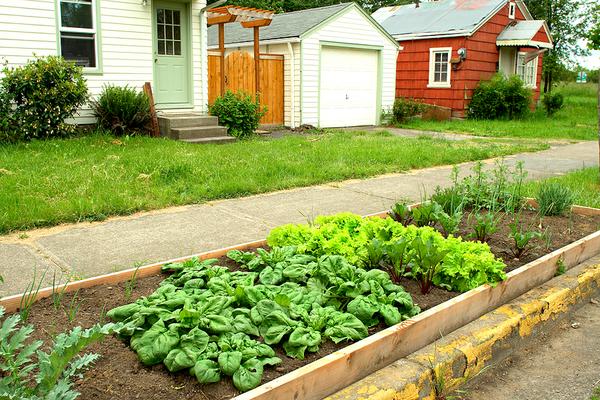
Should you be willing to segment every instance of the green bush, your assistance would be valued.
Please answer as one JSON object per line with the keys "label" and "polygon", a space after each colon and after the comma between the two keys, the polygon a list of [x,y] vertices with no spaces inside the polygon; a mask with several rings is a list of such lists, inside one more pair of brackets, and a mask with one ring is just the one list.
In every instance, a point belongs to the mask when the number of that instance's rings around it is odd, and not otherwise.
{"label": "green bush", "polygon": [[5,68],[1,84],[5,93],[4,102],[9,102],[11,108],[8,112],[9,116],[8,121],[11,126],[7,130],[26,140],[37,138],[47,138],[61,136],[71,133],[75,127],[65,124],[65,120],[74,116],[77,111],[87,100],[87,87],[82,68],[59,57],[51,56],[43,58],[38,58],[21,67],[11,68]]}
{"label": "green bush", "polygon": [[219,118],[219,123],[227,127],[230,135],[240,139],[248,138],[254,134],[258,127],[261,118],[266,112],[266,107],[261,107],[257,98],[241,92],[235,93],[231,91],[227,91],[224,95],[216,99],[213,105],[209,105],[209,110],[212,115]]}
{"label": "green bush", "polygon": [[15,130],[16,125],[14,122],[13,108],[8,94],[0,85],[0,142],[8,142],[15,141],[19,139],[18,135],[18,131]]}
{"label": "green bush", "polygon": [[538,203],[538,207],[539,213],[543,216],[555,216],[562,215],[566,212],[569,211],[574,202],[574,194],[569,188],[556,182],[547,182],[542,184],[538,192],[536,199]]}
{"label": "green bush", "polygon": [[392,123],[400,123],[405,122],[410,119],[424,112],[426,108],[426,105],[420,102],[416,101],[412,99],[400,98],[396,98],[393,105],[392,114]]}
{"label": "green bush", "polygon": [[497,74],[489,81],[482,81],[475,90],[469,106],[468,114],[469,118],[478,119],[512,119],[524,117],[530,112],[529,108],[532,101],[532,93],[530,89],[524,86],[522,81],[516,74],[507,79],[503,74]]}
{"label": "green bush", "polygon": [[564,98],[562,94],[558,93],[554,93],[550,92],[545,94],[542,100],[542,103],[548,116],[552,116],[563,107],[564,102]]}
{"label": "green bush", "polygon": [[150,101],[148,96],[144,92],[140,92],[128,86],[121,87],[112,85],[106,85],[97,100],[92,100],[90,103],[99,126],[109,130],[117,135],[134,133],[144,131],[151,119],[150,106]]}

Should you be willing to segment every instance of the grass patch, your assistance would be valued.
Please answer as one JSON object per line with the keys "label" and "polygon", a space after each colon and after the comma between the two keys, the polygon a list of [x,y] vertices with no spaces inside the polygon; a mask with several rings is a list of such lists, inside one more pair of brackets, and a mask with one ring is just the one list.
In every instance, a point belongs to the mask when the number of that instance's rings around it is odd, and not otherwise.
{"label": "grass patch", "polygon": [[411,139],[392,136],[388,133],[343,132],[333,131],[324,134],[303,136],[288,136],[279,140],[254,140],[224,145],[194,145],[163,139],[136,137],[118,139],[102,133],[80,138],[0,146],[0,233],[71,222],[101,220],[114,215],[125,215],[140,211],[234,197],[355,178],[361,178],[418,168],[456,163],[546,148],[544,144],[506,141],[479,141],[457,142],[426,138]]}
{"label": "grass patch", "polygon": [[520,120],[473,120],[425,121],[417,119],[401,125],[400,127],[423,130],[455,132],[488,137],[507,137],[556,139],[597,140],[597,123],[598,119],[597,112],[597,86],[593,84],[566,84],[554,89],[565,96],[565,106],[552,117],[547,117],[542,106],[528,117]]}
{"label": "grass patch", "polygon": [[600,400],[600,385],[599,387],[595,388],[590,399],[591,400]]}
{"label": "grass patch", "polygon": [[[589,207],[600,208],[600,176],[598,168],[593,167],[573,172],[560,177],[550,178],[547,180],[557,182],[570,188],[575,195],[575,204]],[[542,181],[526,182],[525,187],[527,195],[534,198],[538,192]]]}

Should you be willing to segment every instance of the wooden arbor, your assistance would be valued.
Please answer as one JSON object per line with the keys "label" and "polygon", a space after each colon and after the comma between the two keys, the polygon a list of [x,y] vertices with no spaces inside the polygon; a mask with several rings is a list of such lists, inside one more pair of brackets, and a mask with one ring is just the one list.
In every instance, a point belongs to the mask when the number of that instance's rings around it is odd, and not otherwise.
{"label": "wooden arbor", "polygon": [[268,26],[271,24],[274,13],[273,11],[263,10],[252,8],[229,5],[209,10],[207,14],[208,25],[218,25],[219,29],[219,51],[221,59],[220,65],[221,71],[221,93],[225,93],[225,23],[240,22],[244,28],[252,28],[254,31],[254,51],[255,73],[255,90],[258,95],[260,92],[260,48],[259,43],[260,33],[259,31],[260,27]]}

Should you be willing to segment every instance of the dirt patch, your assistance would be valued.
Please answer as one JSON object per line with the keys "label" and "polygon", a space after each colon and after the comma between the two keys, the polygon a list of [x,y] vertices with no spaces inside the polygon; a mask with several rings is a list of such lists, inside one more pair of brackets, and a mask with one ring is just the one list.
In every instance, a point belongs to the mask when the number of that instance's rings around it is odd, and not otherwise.
{"label": "dirt patch", "polygon": [[[76,384],[76,388],[81,394],[81,399],[107,400],[112,399],[140,399],[155,400],[208,399],[213,400],[228,399],[240,393],[233,387],[230,379],[225,379],[219,383],[210,385],[201,385],[187,373],[171,374],[161,365],[148,368],[140,363],[137,356],[125,343],[114,337],[109,337],[103,342],[92,346],[89,350],[102,356],[95,366]],[[138,280],[130,296],[126,296],[126,283],[100,286],[65,295],[60,306],[56,310],[51,299],[45,299],[34,305],[28,322],[36,327],[34,334],[35,339],[49,340],[57,334],[76,326],[88,327],[100,322],[106,322],[102,315],[114,307],[132,302],[139,297],[150,295],[166,276],[162,275]],[[512,270],[598,230],[600,226],[600,217],[553,217],[540,220],[534,212],[524,212],[521,216],[521,223],[548,231],[548,240],[536,240],[532,249],[518,260],[510,252],[512,244],[509,238],[511,217],[502,218],[498,231],[490,241],[490,247],[496,255],[503,258],[508,266],[508,270]],[[265,369],[263,384],[345,347],[349,343],[335,344],[327,340],[318,353],[309,353],[304,361],[287,357],[281,348],[274,347],[283,362],[279,367]],[[401,283],[423,310],[433,307],[459,295],[435,287],[429,295],[422,295],[417,282],[404,279]],[[69,311],[74,295],[79,309],[72,321],[68,319]],[[233,269],[239,269],[233,261],[223,258],[218,264]],[[460,234],[465,238],[469,232],[467,218],[462,223]],[[370,329],[370,335],[381,331],[385,326],[378,326]]]}

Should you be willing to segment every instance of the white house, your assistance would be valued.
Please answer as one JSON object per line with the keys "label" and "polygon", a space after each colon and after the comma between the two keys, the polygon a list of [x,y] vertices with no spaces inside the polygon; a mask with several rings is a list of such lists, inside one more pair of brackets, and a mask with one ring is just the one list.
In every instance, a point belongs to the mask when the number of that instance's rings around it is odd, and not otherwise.
{"label": "white house", "polygon": [[[275,15],[270,26],[260,29],[261,54],[284,54],[284,125],[292,127],[307,124],[319,127],[332,127],[374,125],[378,123],[383,109],[393,105],[395,95],[396,61],[399,45],[372,17],[354,3],[346,3],[337,5]],[[251,30],[242,28],[239,24],[228,24],[225,28],[225,46],[228,53],[235,51],[252,51],[253,38]],[[209,27],[209,49],[218,49],[218,27]]]}
{"label": "white house", "polygon": [[[0,0],[0,59],[10,66],[19,66],[36,56],[60,55],[84,67],[85,74],[91,94],[98,95],[105,84],[126,85],[141,88],[145,82],[151,82],[158,110],[169,110],[206,111],[208,87],[207,82],[206,23],[204,14],[205,0]],[[82,110],[78,122],[84,123],[92,121],[89,111]]]}

